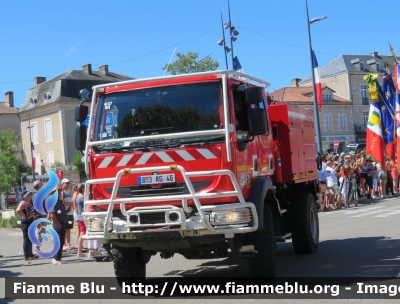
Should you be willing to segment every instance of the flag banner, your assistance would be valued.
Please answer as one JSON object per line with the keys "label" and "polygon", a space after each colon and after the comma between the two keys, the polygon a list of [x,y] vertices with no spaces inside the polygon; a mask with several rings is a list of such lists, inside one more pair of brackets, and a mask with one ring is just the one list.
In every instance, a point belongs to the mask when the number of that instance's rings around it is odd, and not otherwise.
{"label": "flag banner", "polygon": [[396,146],[397,156],[397,168],[400,168],[400,64],[397,64],[394,68],[394,84],[396,92],[395,99],[395,112],[396,126],[397,142]]}
{"label": "flag banner", "polygon": [[[395,157],[397,148],[395,144],[396,135],[395,112],[395,90],[393,80],[391,75],[384,74],[386,75],[383,78],[383,93],[384,94],[380,93],[380,104],[382,123],[383,136],[387,155],[390,159],[395,160]],[[378,86],[379,89],[379,83]]]}
{"label": "flag banner", "polygon": [[233,60],[233,69],[238,72],[243,73],[244,73],[244,71],[241,65],[237,56],[235,56]]}
{"label": "flag banner", "polygon": [[[379,99],[376,93],[378,89],[377,76],[371,74],[364,76],[364,80],[368,83],[368,92],[371,92],[370,97],[371,102],[370,108],[366,136],[366,152],[377,162],[381,164],[384,169],[385,167],[385,162],[384,143],[382,130],[381,117],[380,104]],[[379,90],[378,93],[379,96]]]}
{"label": "flag banner", "polygon": [[398,64],[394,67],[394,71],[393,75],[395,88],[397,92],[397,94],[400,94],[400,64]]}
{"label": "flag banner", "polygon": [[312,64],[314,73],[315,85],[315,91],[316,97],[319,109],[323,108],[322,107],[322,87],[321,80],[319,72],[318,64],[314,51],[312,51]]}
{"label": "flag banner", "polygon": [[33,142],[31,142],[31,146],[32,160],[32,167],[34,171],[35,173],[36,171],[36,157],[34,147]]}

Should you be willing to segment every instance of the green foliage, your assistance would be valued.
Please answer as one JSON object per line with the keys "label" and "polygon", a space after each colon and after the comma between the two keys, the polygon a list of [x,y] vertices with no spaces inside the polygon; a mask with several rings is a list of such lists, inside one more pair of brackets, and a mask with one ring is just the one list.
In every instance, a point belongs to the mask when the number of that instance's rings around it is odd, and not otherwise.
{"label": "green foliage", "polygon": [[20,218],[15,216],[12,217],[8,219],[2,219],[4,218],[0,217],[0,228],[17,228],[21,226],[17,222],[20,221]]}
{"label": "green foliage", "polygon": [[49,167],[54,170],[58,168],[60,169],[64,169],[66,166],[62,163],[58,161],[56,161]]}
{"label": "green foliage", "polygon": [[0,133],[0,193],[5,193],[7,197],[11,191],[13,184],[18,181],[17,178],[20,174],[18,170],[21,163],[19,159],[15,155],[16,150],[18,142],[18,138],[15,134],[13,130],[8,129],[6,130],[1,130]]}
{"label": "green foliage", "polygon": [[73,157],[72,164],[76,169],[79,173],[81,183],[82,182],[87,180],[87,177],[85,171],[85,166],[83,162],[81,161],[82,155],[79,153]]}
{"label": "green foliage", "polygon": [[188,51],[187,54],[176,52],[178,59],[170,65],[166,64],[163,70],[168,70],[166,71],[173,75],[181,74],[201,72],[210,71],[214,71],[219,67],[219,62],[212,59],[210,54],[203,58],[199,60],[197,60],[199,53],[195,52]]}

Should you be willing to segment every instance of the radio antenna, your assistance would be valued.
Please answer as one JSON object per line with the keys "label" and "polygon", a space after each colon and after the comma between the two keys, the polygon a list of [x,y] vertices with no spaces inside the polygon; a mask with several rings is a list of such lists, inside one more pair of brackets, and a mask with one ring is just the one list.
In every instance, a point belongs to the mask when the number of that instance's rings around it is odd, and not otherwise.
{"label": "radio antenna", "polygon": [[177,47],[175,47],[174,51],[171,57],[169,62],[168,63],[166,68],[163,74],[163,76],[165,76],[165,72],[166,73],[171,62],[173,57],[175,54]]}

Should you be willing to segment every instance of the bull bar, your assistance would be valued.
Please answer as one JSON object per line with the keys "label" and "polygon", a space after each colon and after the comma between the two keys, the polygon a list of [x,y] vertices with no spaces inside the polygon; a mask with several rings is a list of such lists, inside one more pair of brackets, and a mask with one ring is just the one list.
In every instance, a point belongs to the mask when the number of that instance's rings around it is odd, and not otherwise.
{"label": "bull bar", "polygon": [[[173,231],[180,231],[197,230],[201,235],[208,234],[223,234],[246,233],[257,230],[258,226],[258,216],[254,204],[250,202],[245,202],[244,198],[234,175],[230,170],[203,171],[187,172],[181,165],[164,166],[141,168],[126,168],[119,171],[115,177],[91,180],[87,180],[85,186],[85,194],[84,211],[82,215],[86,225],[90,225],[90,218],[97,217],[105,218],[103,229],[93,232],[88,229],[87,234],[82,237],[85,239],[109,239],[113,235],[124,233],[146,233],[146,230],[141,230],[129,231],[134,225],[128,223],[128,218],[125,227],[126,231],[113,231],[112,220],[112,214],[116,203],[120,203],[120,209],[123,215],[129,217],[128,215],[133,212],[148,211],[182,210],[186,211],[181,213],[181,228]],[[124,198],[116,198],[120,182],[122,175],[127,174],[150,172],[155,171],[180,171],[189,191],[189,194],[185,194]],[[208,211],[231,211],[240,208],[249,208],[251,211],[252,222],[247,225],[228,224],[223,226],[214,227],[211,225],[209,217],[204,213]],[[206,176],[214,176],[216,175],[225,175],[229,176],[234,187],[234,191],[196,193],[189,177]],[[112,193],[110,199],[89,200],[89,196],[90,185],[99,184],[110,183],[114,182]],[[170,205],[160,206],[136,207],[129,210],[125,208],[125,203],[140,203],[162,201],[175,201],[182,200],[182,209]],[[240,202],[226,204],[202,206],[199,199],[204,198],[211,198],[232,197],[237,196]],[[190,207],[188,207],[187,200],[193,200],[200,218],[200,221],[195,225],[186,225],[187,219],[184,212],[190,213]],[[103,205],[108,204],[108,211],[94,212],[87,211],[90,205]],[[147,232],[162,232],[167,230],[159,225],[144,225],[148,227],[140,227],[138,228],[159,227],[157,230],[152,229]]]}

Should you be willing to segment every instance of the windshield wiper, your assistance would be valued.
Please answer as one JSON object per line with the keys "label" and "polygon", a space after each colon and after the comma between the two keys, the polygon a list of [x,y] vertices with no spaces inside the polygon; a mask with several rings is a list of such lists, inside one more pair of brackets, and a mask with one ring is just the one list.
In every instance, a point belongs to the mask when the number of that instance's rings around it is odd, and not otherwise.
{"label": "windshield wiper", "polygon": [[223,141],[223,137],[216,137],[218,138],[206,139],[201,139],[189,141],[182,142],[180,146],[181,147],[192,146],[201,145],[205,145],[217,142],[219,142]]}
{"label": "windshield wiper", "polygon": [[113,153],[128,152],[136,151],[145,152],[150,152],[150,151],[146,145],[135,145],[131,146],[120,146],[104,147],[102,148],[96,147],[98,151],[98,153],[102,153],[109,152]]}

